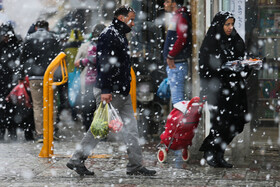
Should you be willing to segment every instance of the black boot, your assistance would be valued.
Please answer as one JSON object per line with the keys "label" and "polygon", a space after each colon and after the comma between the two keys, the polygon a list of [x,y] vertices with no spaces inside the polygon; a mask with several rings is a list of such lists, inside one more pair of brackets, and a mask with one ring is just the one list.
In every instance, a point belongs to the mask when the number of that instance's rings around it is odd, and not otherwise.
{"label": "black boot", "polygon": [[216,159],[216,152],[214,151],[205,151],[204,154],[204,156],[203,156],[207,163],[209,165],[213,167],[218,167],[219,164],[218,163]]}
{"label": "black boot", "polygon": [[85,161],[83,161],[79,163],[74,163],[74,162],[70,160],[66,165],[69,169],[76,171],[79,175],[83,176],[88,175],[94,175],[94,172],[92,171],[90,171],[85,167],[84,162]]}
{"label": "black boot", "polygon": [[12,141],[16,141],[17,139],[17,137],[16,128],[8,128],[8,138],[9,136]]}
{"label": "black boot", "polygon": [[217,152],[217,157],[218,167],[227,168],[232,168],[233,166],[233,165],[227,162],[226,161],[224,158],[224,151],[221,151]]}
{"label": "black boot", "polygon": [[30,129],[25,129],[24,131],[24,135],[26,140],[29,141],[35,140],[34,137],[33,131]]}
{"label": "black boot", "polygon": [[155,170],[148,170],[147,168],[143,167],[142,168],[134,170],[135,171],[129,171],[128,170],[127,175],[138,175],[149,176],[153,176],[157,173],[156,172]]}

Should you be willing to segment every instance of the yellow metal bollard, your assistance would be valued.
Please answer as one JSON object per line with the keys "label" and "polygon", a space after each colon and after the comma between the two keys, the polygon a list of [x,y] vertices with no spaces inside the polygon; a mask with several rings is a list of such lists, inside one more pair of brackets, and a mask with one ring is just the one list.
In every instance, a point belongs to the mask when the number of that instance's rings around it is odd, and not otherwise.
{"label": "yellow metal bollard", "polygon": [[[53,146],[53,86],[56,85],[56,86],[61,85],[67,82],[68,78],[68,73],[67,71],[65,59],[66,55],[65,53],[61,52],[51,63],[48,67],[46,71],[45,71],[43,83],[43,101],[44,99],[43,108],[43,146],[40,153],[39,152],[39,157],[51,157],[53,154],[54,147]],[[62,81],[60,82],[53,82],[53,79],[54,73],[59,66],[61,66],[62,77]]]}
{"label": "yellow metal bollard", "polygon": [[133,109],[135,114],[135,118],[136,116],[137,100],[136,95],[136,76],[134,71],[132,67],[131,70],[131,85],[130,92],[132,103]]}

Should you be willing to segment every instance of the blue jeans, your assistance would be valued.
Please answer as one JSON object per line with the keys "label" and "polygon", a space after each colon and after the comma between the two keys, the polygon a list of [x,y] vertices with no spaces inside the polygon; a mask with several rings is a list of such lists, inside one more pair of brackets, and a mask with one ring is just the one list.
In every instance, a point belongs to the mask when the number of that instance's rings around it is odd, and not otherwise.
{"label": "blue jeans", "polygon": [[185,100],[185,81],[187,77],[188,73],[188,66],[187,62],[183,62],[181,63],[177,63],[175,64],[176,68],[174,69],[170,69],[168,65],[166,69],[167,73],[171,91],[171,94],[172,104]]}

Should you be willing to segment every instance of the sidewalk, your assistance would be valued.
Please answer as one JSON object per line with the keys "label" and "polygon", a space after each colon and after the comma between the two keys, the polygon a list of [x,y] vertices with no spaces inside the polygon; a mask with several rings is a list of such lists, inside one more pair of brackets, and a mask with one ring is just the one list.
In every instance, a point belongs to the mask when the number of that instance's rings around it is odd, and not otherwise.
{"label": "sidewalk", "polygon": [[[279,152],[275,136],[271,138],[272,142],[266,141],[269,134],[269,129],[263,130],[267,133],[261,137],[261,131],[253,135],[251,139],[251,151],[250,156],[243,161],[232,161],[228,153],[226,156],[235,167],[231,169],[213,168],[204,163],[199,156],[194,156],[186,163],[182,161],[171,152],[168,153],[168,158],[167,163],[161,164],[157,162],[156,153],[156,145],[160,142],[154,142],[143,145],[144,163],[147,167],[157,171],[157,175],[152,177],[138,176],[134,177],[126,175],[126,170],[127,156],[125,152],[125,147],[123,144],[114,142],[100,142],[94,152],[94,154],[106,154],[108,158],[89,158],[86,162],[87,167],[95,172],[96,176],[81,177],[73,171],[68,169],[65,165],[73,152],[83,136],[83,131],[81,123],[67,120],[60,126],[61,140],[54,143],[54,154],[59,155],[52,158],[39,158],[38,155],[43,144],[37,144],[33,142],[28,142],[24,140],[23,132],[19,131],[18,142],[12,142],[6,137],[5,141],[0,143],[0,186],[24,186],[28,187],[47,186],[53,186],[57,187],[68,186],[115,186],[119,187],[138,186],[177,186],[246,186],[280,186],[280,161]],[[271,132],[275,132],[274,128]]]}

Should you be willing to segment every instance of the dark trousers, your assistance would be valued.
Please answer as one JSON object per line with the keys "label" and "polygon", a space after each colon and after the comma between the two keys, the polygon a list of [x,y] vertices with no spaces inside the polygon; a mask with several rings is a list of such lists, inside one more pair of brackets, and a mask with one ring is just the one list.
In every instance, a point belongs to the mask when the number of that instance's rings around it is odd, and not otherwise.
{"label": "dark trousers", "polygon": [[96,101],[93,92],[94,85],[90,84],[85,86],[85,92],[82,96],[81,98],[82,100],[81,111],[82,109],[83,124],[85,128],[86,132],[88,130],[90,126],[93,119],[94,113],[96,109]]}

